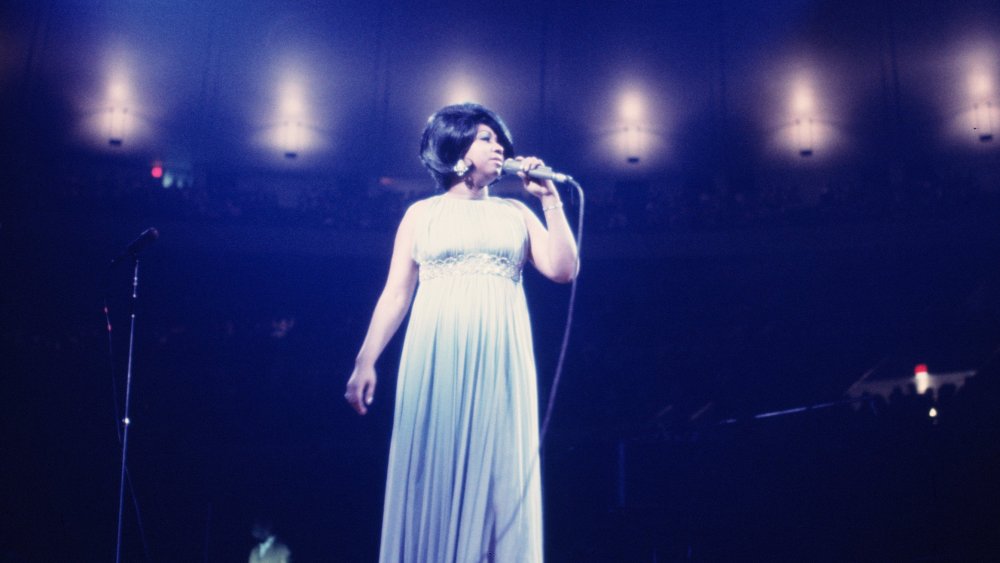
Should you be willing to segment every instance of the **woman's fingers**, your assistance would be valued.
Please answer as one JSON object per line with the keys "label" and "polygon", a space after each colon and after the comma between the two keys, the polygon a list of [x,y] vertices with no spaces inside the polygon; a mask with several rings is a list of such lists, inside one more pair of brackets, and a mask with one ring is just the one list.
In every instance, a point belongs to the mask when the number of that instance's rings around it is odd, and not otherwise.
{"label": "woman's fingers", "polygon": [[374,397],[376,382],[373,380],[367,383],[365,392],[364,397],[364,403],[366,406],[372,404]]}
{"label": "woman's fingers", "polygon": [[352,408],[361,415],[365,414],[365,409],[360,399],[360,390],[356,389],[356,386],[349,382],[347,390],[345,393],[345,398]]}
{"label": "woman's fingers", "polygon": [[541,160],[536,157],[517,157],[521,164],[521,170],[517,173],[525,183],[526,187],[531,182],[535,181],[527,175],[527,172],[533,169],[543,166],[544,164]]}
{"label": "woman's fingers", "polygon": [[526,171],[543,166],[544,166],[544,162],[540,159],[536,157],[520,157],[518,158],[521,163],[521,167],[522,171]]}
{"label": "woman's fingers", "polygon": [[367,410],[366,406],[372,404],[375,387],[375,381],[374,377],[361,379],[353,375],[348,382],[345,394],[345,398],[355,411],[362,415],[366,414]]}
{"label": "woman's fingers", "polygon": [[527,173],[530,170],[544,166],[544,162],[539,158],[530,156],[526,157],[519,156],[514,159],[520,163],[520,169],[517,174],[522,180],[525,188],[528,192],[537,197],[542,197],[551,194],[555,189],[550,181],[544,181],[531,178]]}

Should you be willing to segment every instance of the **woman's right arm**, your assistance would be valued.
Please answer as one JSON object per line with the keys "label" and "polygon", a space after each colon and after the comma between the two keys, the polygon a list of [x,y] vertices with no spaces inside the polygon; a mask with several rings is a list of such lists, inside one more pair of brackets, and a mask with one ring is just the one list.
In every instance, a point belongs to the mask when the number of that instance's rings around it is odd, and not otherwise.
{"label": "woman's right arm", "polygon": [[386,284],[376,304],[366,336],[355,362],[355,367],[347,384],[345,398],[360,415],[366,414],[368,405],[372,404],[377,378],[375,368],[376,361],[398,329],[410,307],[418,277],[418,265],[413,261],[412,253],[414,238],[414,223],[420,203],[409,208],[403,218],[397,231]]}

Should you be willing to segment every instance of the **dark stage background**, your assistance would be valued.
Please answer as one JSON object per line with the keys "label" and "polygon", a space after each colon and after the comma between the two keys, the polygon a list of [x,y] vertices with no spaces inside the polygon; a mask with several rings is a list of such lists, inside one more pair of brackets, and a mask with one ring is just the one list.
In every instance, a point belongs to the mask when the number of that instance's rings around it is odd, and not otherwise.
{"label": "dark stage background", "polygon": [[[341,396],[388,265],[393,230],[408,203],[431,193],[414,153],[425,116],[457,95],[482,100],[509,118],[517,147],[577,176],[588,194],[577,316],[542,466],[548,561],[983,560],[1000,549],[1000,382],[1000,150],[994,135],[1000,79],[998,9],[988,2],[786,2],[451,3],[192,2],[8,2],[0,19],[2,130],[2,431],[0,561],[108,561],[114,558],[119,459],[115,403],[121,401],[128,331],[130,267],[106,264],[145,228],[156,225],[162,236],[141,257],[129,465],[133,494],[126,502],[125,561],[245,561],[255,519],[269,519],[299,561],[370,561],[376,559],[399,337],[382,357],[375,409],[360,419]],[[550,388],[570,291],[529,272],[526,277],[543,398]],[[937,375],[976,369],[975,376],[920,396],[914,392],[916,364]],[[887,390],[855,401],[849,389],[860,380]],[[101,305],[106,292],[112,317],[112,360]],[[824,408],[764,418],[754,415],[824,403]]]}

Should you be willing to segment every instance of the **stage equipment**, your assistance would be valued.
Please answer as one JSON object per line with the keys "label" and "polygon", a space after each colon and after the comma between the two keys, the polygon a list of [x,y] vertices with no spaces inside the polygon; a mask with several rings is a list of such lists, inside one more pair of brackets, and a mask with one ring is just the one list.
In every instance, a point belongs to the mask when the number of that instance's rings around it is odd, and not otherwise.
{"label": "stage equipment", "polygon": [[112,265],[116,264],[121,261],[130,257],[137,260],[137,255],[158,239],[159,233],[155,227],[150,227],[141,233],[135,240],[130,243],[122,253],[111,261]]}
{"label": "stage equipment", "polygon": [[[130,425],[130,402],[134,352],[134,341],[136,321],[136,306],[138,294],[139,268],[138,254],[158,239],[159,233],[156,228],[150,227],[144,231],[132,242],[127,246],[124,252],[111,261],[110,267],[127,258],[131,258],[133,262],[132,291],[130,305],[130,323],[129,342],[127,358],[126,383],[124,402],[124,410],[121,422],[121,457],[116,549],[115,563],[121,563],[121,553],[124,507],[125,488],[127,479],[127,458],[128,436]],[[110,321],[108,325],[110,331]]]}
{"label": "stage equipment", "polygon": [[[566,174],[555,172],[551,167],[542,166],[526,172],[529,177],[539,180],[550,180],[559,183],[573,183],[572,177]],[[521,165],[519,161],[512,159],[506,159],[502,166],[502,173],[506,175],[516,175],[518,172],[522,172]],[[581,204],[582,202],[582,194],[581,196]],[[580,190],[581,195],[583,190]]]}

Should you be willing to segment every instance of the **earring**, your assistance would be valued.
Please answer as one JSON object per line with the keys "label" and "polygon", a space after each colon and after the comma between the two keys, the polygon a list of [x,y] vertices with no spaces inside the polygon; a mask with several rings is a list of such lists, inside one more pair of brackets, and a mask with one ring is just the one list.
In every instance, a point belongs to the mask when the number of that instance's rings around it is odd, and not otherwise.
{"label": "earring", "polygon": [[467,174],[470,169],[469,164],[464,159],[461,159],[454,165],[453,170],[459,178],[463,177]]}

